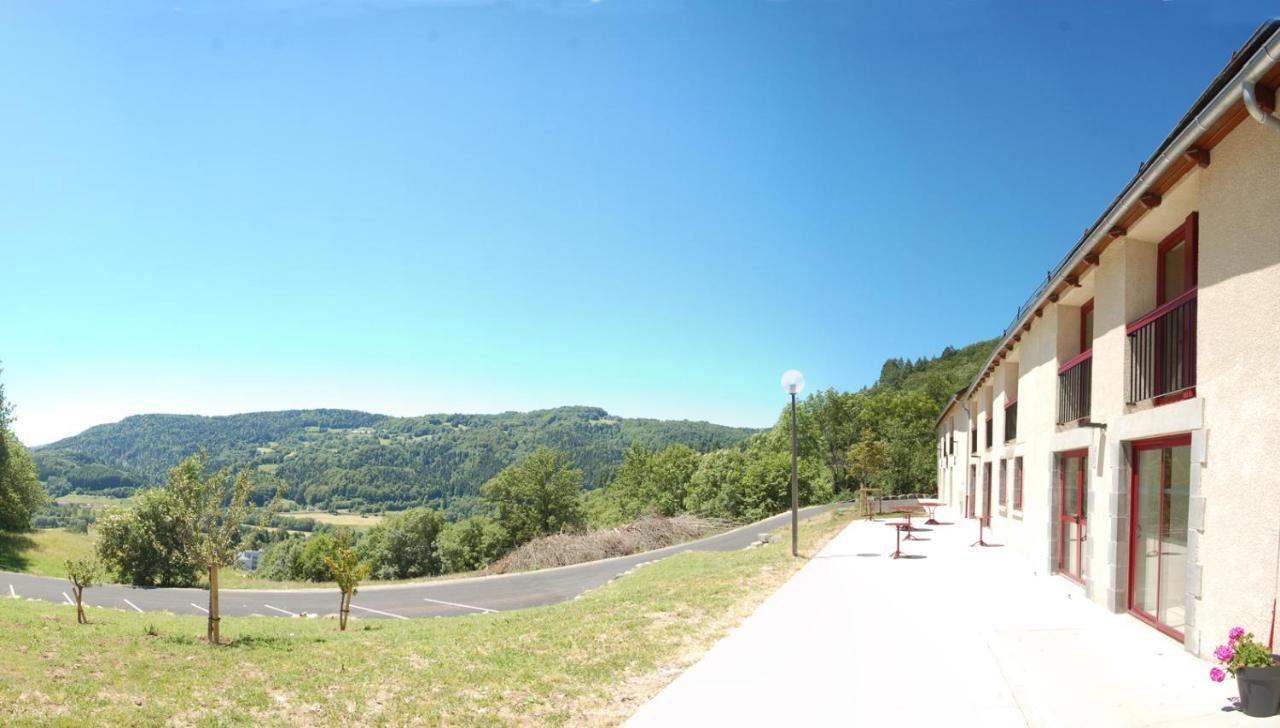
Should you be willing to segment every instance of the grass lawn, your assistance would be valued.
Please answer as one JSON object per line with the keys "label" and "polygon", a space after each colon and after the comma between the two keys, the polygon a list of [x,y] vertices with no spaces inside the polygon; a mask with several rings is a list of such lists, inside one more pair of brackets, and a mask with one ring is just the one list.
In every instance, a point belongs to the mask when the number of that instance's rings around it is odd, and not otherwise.
{"label": "grass lawn", "polygon": [[100,511],[112,507],[129,503],[131,498],[118,498],[98,495],[76,494],[69,494],[54,499],[56,503],[64,505],[78,504],[90,506],[95,511]]}
{"label": "grass lawn", "polygon": [[65,560],[73,558],[78,558],[91,555],[93,551],[92,539],[87,534],[73,533],[60,529],[39,529],[26,533],[0,533],[0,569],[52,576],[65,576]]}
{"label": "grass lawn", "polygon": [[279,515],[296,518],[308,518],[320,523],[357,528],[371,528],[382,521],[382,515],[368,515],[352,513],[341,513],[333,514],[323,511],[298,511],[294,512],[283,512]]}
{"label": "grass lawn", "polygon": [[[619,723],[740,621],[805,562],[789,557],[789,539],[752,549],[719,553],[688,552],[650,565],[567,603],[506,613],[426,620],[353,620],[350,632],[338,633],[334,621],[279,618],[226,618],[221,628],[229,646],[212,648],[203,642],[204,621],[196,617],[168,616],[90,608],[90,625],[78,626],[70,606],[0,598],[0,651],[7,656],[0,668],[0,712],[7,724],[252,725],[388,724],[467,725],[611,725]],[[851,510],[817,516],[802,527],[802,553],[812,554],[853,517]]]}

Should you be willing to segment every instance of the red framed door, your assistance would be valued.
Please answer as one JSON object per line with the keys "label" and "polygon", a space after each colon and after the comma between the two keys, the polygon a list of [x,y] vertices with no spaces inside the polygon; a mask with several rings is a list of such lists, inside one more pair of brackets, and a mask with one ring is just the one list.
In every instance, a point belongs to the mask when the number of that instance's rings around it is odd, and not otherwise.
{"label": "red framed door", "polygon": [[968,481],[966,491],[965,514],[967,518],[973,518],[975,514],[976,474],[976,465],[970,465]]}
{"label": "red framed door", "polygon": [[1059,497],[1058,568],[1059,572],[1080,583],[1084,583],[1083,545],[1087,538],[1087,481],[1088,459],[1087,450],[1064,452],[1060,456],[1059,483]]}
{"label": "red framed door", "polygon": [[991,481],[992,471],[992,467],[990,462],[983,464],[983,514],[985,518],[990,519],[992,510],[991,508],[992,494]]}
{"label": "red framed door", "polygon": [[1132,447],[1130,536],[1129,541],[1129,612],[1176,639],[1182,639],[1185,628],[1185,609],[1190,469],[1190,435],[1179,435],[1134,443]]}

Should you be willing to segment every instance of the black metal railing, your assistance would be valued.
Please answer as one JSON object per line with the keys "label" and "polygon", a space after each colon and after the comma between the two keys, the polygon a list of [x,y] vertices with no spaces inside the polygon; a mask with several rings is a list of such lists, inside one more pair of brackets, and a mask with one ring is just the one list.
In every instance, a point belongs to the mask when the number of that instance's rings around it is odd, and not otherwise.
{"label": "black metal railing", "polygon": [[1017,435],[1017,400],[1006,405],[1005,410],[1004,440],[1007,442],[1013,441]]}
{"label": "black metal railing", "polygon": [[1126,401],[1131,404],[1191,390],[1196,385],[1196,289],[1192,289],[1169,301],[1127,326],[1127,372]]}
{"label": "black metal railing", "polygon": [[1091,349],[1067,362],[1059,370],[1057,424],[1063,424],[1089,417],[1091,409]]}

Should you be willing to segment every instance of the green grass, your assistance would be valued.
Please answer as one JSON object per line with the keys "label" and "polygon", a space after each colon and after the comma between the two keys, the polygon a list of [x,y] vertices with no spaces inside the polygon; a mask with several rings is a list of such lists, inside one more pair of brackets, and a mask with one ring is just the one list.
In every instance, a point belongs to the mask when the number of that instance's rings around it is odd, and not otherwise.
{"label": "green grass", "polygon": [[75,504],[88,505],[95,511],[100,511],[111,507],[128,504],[131,498],[118,498],[98,495],[78,494],[71,494],[61,496],[55,499],[55,503],[66,505]]}
{"label": "green grass", "polygon": [[[421,724],[432,725],[612,725],[620,722],[744,617],[804,562],[791,559],[784,538],[773,544],[736,552],[683,554],[652,564],[568,603],[507,613],[427,620],[356,620],[347,633],[338,633],[334,621],[279,618],[225,618],[222,627],[227,646],[213,648],[202,642],[203,619],[90,608],[90,625],[78,626],[72,608],[41,602],[0,599],[0,652],[7,656],[0,671],[0,711],[9,725],[163,725]],[[851,511],[813,518],[802,530],[802,550],[812,553],[851,518]]]}
{"label": "green grass", "polygon": [[91,539],[87,534],[73,533],[60,529],[39,529],[26,533],[12,533],[0,532],[0,569],[52,576],[65,576],[65,560],[89,556],[94,551]]}
{"label": "green grass", "polygon": [[323,511],[295,511],[293,512],[283,512],[279,515],[295,518],[308,518],[320,523],[350,527],[358,529],[371,528],[382,521],[382,515],[368,515],[353,513],[330,513]]}

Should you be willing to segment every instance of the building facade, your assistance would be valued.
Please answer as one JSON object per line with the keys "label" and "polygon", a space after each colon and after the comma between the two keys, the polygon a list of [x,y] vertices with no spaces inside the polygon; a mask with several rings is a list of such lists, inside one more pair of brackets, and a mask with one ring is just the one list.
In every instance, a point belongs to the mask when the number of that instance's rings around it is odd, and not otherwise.
{"label": "building facade", "polygon": [[938,419],[938,496],[969,517],[990,516],[990,538],[1024,554],[1038,570],[1068,578],[1094,603],[1130,614],[1205,656],[1236,623],[1266,639],[1280,587],[1280,473],[1267,458],[1280,452],[1280,119],[1272,115],[1280,73],[1280,25],[1269,23],[1259,29],[1020,312],[975,380],[952,399]]}

